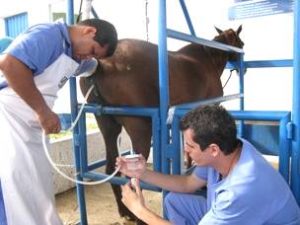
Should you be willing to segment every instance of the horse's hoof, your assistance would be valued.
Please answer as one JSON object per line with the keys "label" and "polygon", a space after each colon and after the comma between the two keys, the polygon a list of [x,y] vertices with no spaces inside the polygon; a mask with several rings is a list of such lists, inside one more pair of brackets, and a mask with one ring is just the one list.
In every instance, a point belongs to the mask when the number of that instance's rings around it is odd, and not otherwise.
{"label": "horse's hoof", "polygon": [[127,216],[122,217],[123,219],[123,225],[136,225],[135,219],[134,221],[131,217]]}

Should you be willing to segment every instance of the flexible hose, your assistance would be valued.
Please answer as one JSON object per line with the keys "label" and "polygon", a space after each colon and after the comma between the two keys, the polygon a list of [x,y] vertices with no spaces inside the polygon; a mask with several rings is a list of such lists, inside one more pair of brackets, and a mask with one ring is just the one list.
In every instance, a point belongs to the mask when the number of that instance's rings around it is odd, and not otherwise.
{"label": "flexible hose", "polygon": [[54,163],[49,154],[47,146],[47,137],[44,131],[43,134],[43,145],[45,152],[47,158],[52,167],[63,177],[68,180],[73,182],[77,184],[88,185],[94,185],[101,184],[106,182],[112,178],[119,172],[120,168],[121,167],[116,168],[116,169],[112,174],[105,178],[101,180],[97,181],[84,181],[78,180],[74,178],[70,177],[61,171],[55,163]]}
{"label": "flexible hose", "polygon": [[[106,182],[112,178],[119,172],[120,168],[121,167],[117,167],[113,173],[105,178],[101,180],[97,181],[83,181],[70,177],[64,173],[58,168],[58,164],[55,164],[49,154],[48,146],[47,145],[47,140],[48,142],[47,136],[43,130],[42,137],[42,141],[45,154],[49,162],[54,169],[63,177],[68,180],[77,184],[86,185],[94,185],[101,184]],[[83,111],[85,104],[86,106],[87,99],[94,87],[94,85],[92,85],[89,89],[84,99],[85,100],[80,109],[78,114],[76,118],[69,129],[66,130],[71,131],[72,131],[76,125]],[[119,134],[117,141],[118,154],[120,155],[120,140],[121,136]],[[130,152],[133,153],[131,139],[130,141]],[[75,167],[74,165],[67,165],[70,166]],[[65,166],[67,166],[66,165],[62,165]]]}

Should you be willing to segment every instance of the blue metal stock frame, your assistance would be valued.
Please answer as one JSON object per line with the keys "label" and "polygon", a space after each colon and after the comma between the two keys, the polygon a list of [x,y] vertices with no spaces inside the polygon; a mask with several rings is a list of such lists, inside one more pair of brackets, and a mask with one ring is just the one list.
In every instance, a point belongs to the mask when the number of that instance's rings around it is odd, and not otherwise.
{"label": "blue metal stock frame", "polygon": [[[299,1],[295,1],[294,10],[294,54],[293,59],[248,61],[244,61],[244,53],[242,49],[197,37],[196,35],[184,0],[179,0],[191,35],[167,29],[166,8],[167,10],[166,0],[159,0],[158,26],[159,30],[158,44],[160,104],[158,108],[112,107],[106,107],[99,105],[87,104],[77,126],[75,127],[73,135],[74,138],[73,145],[77,175],[78,180],[85,178],[96,180],[106,177],[106,175],[97,173],[91,171],[106,164],[106,160],[88,163],[87,158],[86,135],[85,113],[124,115],[149,116],[152,120],[154,166],[154,170],[169,174],[178,174],[182,173],[182,154],[180,151],[181,142],[179,128],[179,120],[183,114],[196,105],[210,103],[208,102],[202,102],[186,104],[179,106],[175,106],[171,122],[167,123],[169,108],[169,91],[167,44],[167,37],[193,42],[228,51],[233,51],[240,54],[240,59],[238,63],[228,63],[226,68],[232,68],[237,67],[240,72],[240,111],[231,111],[232,115],[238,120],[240,120],[239,131],[242,137],[244,131],[243,120],[279,121],[279,141],[280,145],[279,158],[279,170],[283,176],[289,183],[294,194],[300,205],[300,178],[299,174],[300,166],[300,114],[300,45],[299,41],[300,33],[300,5]],[[244,100],[243,96],[244,88],[244,71],[248,68],[263,68],[265,67],[293,67],[293,103],[292,112],[264,111],[244,111]],[[80,210],[80,225],[86,225],[87,223],[84,189],[83,185],[77,185],[77,193]],[[70,82],[71,108],[71,114],[73,122],[76,117],[79,105],[77,101],[76,90],[76,81],[73,77]],[[68,15],[67,20],[69,24],[74,24],[74,16],[73,0],[68,0]],[[122,178],[115,178],[110,181],[115,184],[122,184],[127,181]],[[143,187],[152,190],[161,191],[157,188],[143,183]],[[93,7],[92,12],[96,18],[97,14]],[[224,101],[221,99],[215,99],[214,101]],[[224,99],[229,98],[225,96]]]}

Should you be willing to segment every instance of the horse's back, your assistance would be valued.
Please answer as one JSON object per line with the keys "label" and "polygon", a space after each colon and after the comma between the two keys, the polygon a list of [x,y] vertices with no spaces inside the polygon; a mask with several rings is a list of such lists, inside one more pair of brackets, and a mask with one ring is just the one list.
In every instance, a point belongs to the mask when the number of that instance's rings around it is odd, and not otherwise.
{"label": "horse's back", "polygon": [[97,79],[100,91],[109,104],[116,105],[149,106],[157,105],[158,100],[157,89],[157,46],[148,42],[134,39],[124,39],[119,41],[117,48],[113,56],[102,60],[100,60],[100,68],[97,72]]}
{"label": "horse's back", "polygon": [[[158,73],[158,49],[157,45],[145,41],[133,39],[124,39],[119,41],[117,48],[113,56],[99,61],[101,65],[97,73],[98,84],[101,94],[108,104],[115,105],[148,106],[155,106],[159,104]],[[187,52],[168,52],[169,69],[170,101],[171,105],[194,101],[201,99],[206,98],[211,94],[211,90],[217,90],[212,95],[217,96],[222,95],[219,77],[215,76],[213,67],[202,52],[200,47],[197,57]]]}

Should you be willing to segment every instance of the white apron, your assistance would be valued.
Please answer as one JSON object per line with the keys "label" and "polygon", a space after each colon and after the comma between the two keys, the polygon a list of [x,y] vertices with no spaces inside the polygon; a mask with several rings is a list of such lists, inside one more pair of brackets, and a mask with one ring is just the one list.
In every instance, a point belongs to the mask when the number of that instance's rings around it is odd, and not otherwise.
{"label": "white apron", "polygon": [[[42,130],[38,122],[35,112],[9,87],[0,90],[0,175],[7,220],[7,225],[61,225],[62,223],[55,209],[54,198],[52,173],[51,167],[44,153],[42,142]],[[59,58],[46,69],[43,74],[38,75],[34,79],[36,85],[43,95],[49,107],[53,107],[57,92],[65,80],[73,74],[78,66],[78,63],[63,53]]]}

